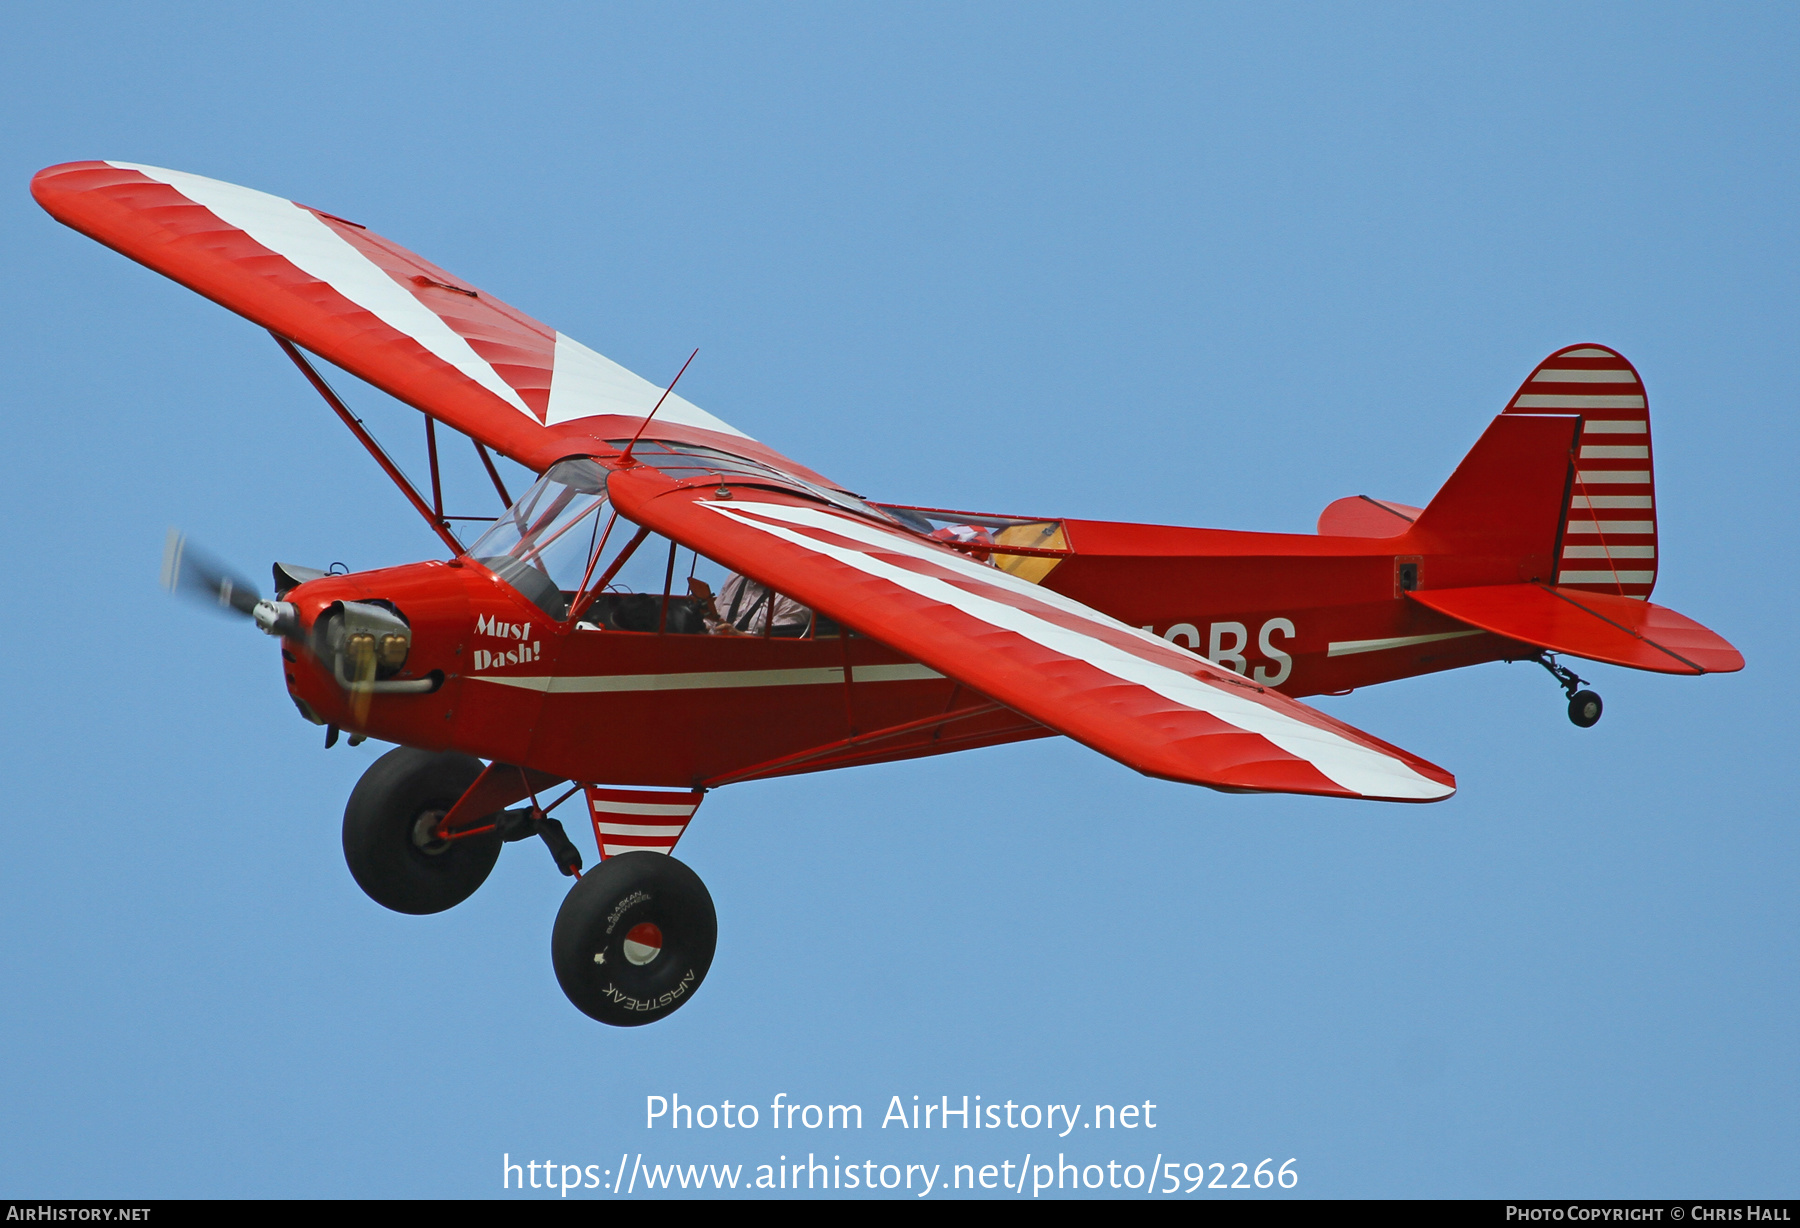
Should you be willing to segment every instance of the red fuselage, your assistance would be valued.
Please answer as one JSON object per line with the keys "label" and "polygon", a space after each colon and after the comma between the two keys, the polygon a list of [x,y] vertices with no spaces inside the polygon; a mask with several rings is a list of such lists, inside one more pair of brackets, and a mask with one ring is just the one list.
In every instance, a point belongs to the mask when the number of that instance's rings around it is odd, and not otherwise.
{"label": "red fuselage", "polygon": [[[1043,736],[1048,732],[881,644],[879,627],[855,628],[859,635],[793,639],[565,628],[482,567],[464,558],[316,579],[287,593],[307,627],[333,602],[384,600],[403,612],[414,637],[402,678],[443,677],[431,694],[351,698],[316,657],[293,641],[283,643],[289,691],[311,718],[406,746],[456,750],[587,783],[692,787],[753,774],[780,774],[935,754]],[[1530,653],[1530,647],[1470,627],[1408,600],[1403,592],[1429,575],[1436,585],[1515,582],[1516,560],[1495,568],[1433,546],[1418,532],[1378,539],[1252,533],[1065,520],[1068,551],[1042,583],[1135,627],[1143,627],[1294,697],[1334,691]],[[890,731],[963,709],[971,716],[914,732]],[[853,740],[885,729],[890,735],[857,746]]]}

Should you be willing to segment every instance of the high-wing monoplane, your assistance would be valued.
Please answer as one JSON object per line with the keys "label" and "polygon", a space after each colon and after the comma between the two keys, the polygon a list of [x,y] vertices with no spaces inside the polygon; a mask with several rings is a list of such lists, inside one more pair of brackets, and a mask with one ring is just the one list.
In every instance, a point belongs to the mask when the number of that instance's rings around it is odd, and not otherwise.
{"label": "high-wing monoplane", "polygon": [[[1061,734],[1148,775],[1229,792],[1282,792],[1398,802],[1437,802],[1455,791],[1451,773],[1301,703],[1300,698],[1491,661],[1537,661],[1563,687],[1574,724],[1592,726],[1602,703],[1558,654],[1673,675],[1740,670],[1743,658],[1717,634],[1648,600],[1658,574],[1658,525],[1646,391],[1635,367],[1605,345],[1571,345],[1541,361],[1426,507],[1355,495],[1328,505],[1314,535],[1255,533],[958,511],[870,501],[351,220],[226,182],[127,162],[83,161],[40,171],[31,191],[54,218],[266,328],[442,540],[449,557],[348,575],[276,563],[269,598],[172,535],[164,577],[244,614],[277,640],[287,688],[300,714],[328,732],[395,743],[356,784],[344,812],[343,847],[353,877],[376,902],[403,913],[435,914],[472,895],[509,841],[540,838],[573,884],[555,922],[551,951],[559,982],[578,1009],[610,1025],[647,1024],[686,1004],[707,973],[717,937],[714,904],[699,877],[671,854],[708,791],[743,781],[948,753]],[[432,475],[430,497],[408,481],[307,356],[326,360],[423,413]],[[444,511],[438,478],[440,430],[470,438],[506,509],[468,543]],[[580,794],[601,860],[590,870],[553,811]],[[515,499],[491,459],[496,451],[539,475]]]}

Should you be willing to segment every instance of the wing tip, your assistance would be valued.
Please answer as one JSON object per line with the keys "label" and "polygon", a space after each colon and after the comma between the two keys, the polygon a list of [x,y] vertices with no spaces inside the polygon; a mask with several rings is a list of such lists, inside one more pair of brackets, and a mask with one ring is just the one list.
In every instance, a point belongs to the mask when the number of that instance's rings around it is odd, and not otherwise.
{"label": "wing tip", "polygon": [[36,203],[60,221],[71,225],[72,212],[78,208],[75,202],[95,188],[119,180],[121,164],[105,160],[89,159],[56,164],[42,168],[33,175],[29,184],[30,193]]}
{"label": "wing tip", "polygon": [[1457,786],[1452,777],[1448,784],[1440,785],[1436,790],[1427,792],[1423,791],[1412,795],[1398,796],[1374,797],[1369,800],[1422,804],[1429,804],[1448,800],[1457,793]]}
{"label": "wing tip", "polygon": [[1437,766],[1415,758],[1408,760],[1392,759],[1385,779],[1365,777],[1354,785],[1336,780],[1301,760],[1268,760],[1220,773],[1197,771],[1191,766],[1143,765],[1119,759],[1145,775],[1178,783],[1197,785],[1227,794],[1280,794],[1334,798],[1357,801],[1427,804],[1447,800],[1458,791],[1454,775]]}
{"label": "wing tip", "polygon": [[59,192],[58,180],[69,173],[105,165],[101,162],[89,160],[60,163],[40,169],[30,178],[29,189],[34,200],[41,206],[49,209],[49,200]]}

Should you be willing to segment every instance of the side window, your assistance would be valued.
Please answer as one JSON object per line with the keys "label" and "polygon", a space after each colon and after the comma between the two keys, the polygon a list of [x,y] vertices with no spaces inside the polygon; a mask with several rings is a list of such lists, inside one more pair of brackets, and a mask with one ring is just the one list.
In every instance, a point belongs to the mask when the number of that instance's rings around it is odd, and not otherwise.
{"label": "side window", "polygon": [[637,527],[621,518],[614,530],[615,540],[609,541],[596,565],[593,583],[600,588],[577,622],[581,629],[694,634],[705,631],[698,612],[685,595],[682,572],[688,552],[675,547],[669,539],[653,533],[639,537]]}
{"label": "side window", "polygon": [[637,529],[621,518],[595,569],[595,582],[606,581],[577,623],[582,629],[681,634],[771,635],[778,638],[805,638],[839,634],[835,625],[788,598],[750,582],[721,565],[658,534],[648,533],[631,549]]}
{"label": "side window", "polygon": [[[881,504],[877,506],[895,520],[914,531],[937,540],[958,544],[967,558],[993,566],[1032,583],[1041,583],[1060,563],[1062,555],[1068,553],[1068,540],[1061,522]],[[1006,550],[985,551],[980,548],[987,544],[1022,549],[1027,553],[1013,553]]]}

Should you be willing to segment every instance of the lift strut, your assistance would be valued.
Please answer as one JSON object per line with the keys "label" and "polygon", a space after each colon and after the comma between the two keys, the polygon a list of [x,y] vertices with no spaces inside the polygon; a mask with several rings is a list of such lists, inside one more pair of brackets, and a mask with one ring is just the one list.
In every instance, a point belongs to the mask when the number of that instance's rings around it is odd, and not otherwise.
{"label": "lift strut", "polygon": [[[464,548],[451,529],[447,519],[427,502],[366,428],[294,344],[280,334],[271,332],[277,343],[411,503],[445,544],[457,555],[464,553]],[[437,486],[435,463],[433,467],[434,491]]]}
{"label": "lift strut", "polygon": [[783,774],[819,760],[829,759],[834,762],[847,752],[864,750],[872,744],[909,734],[938,730],[949,724],[1003,710],[1004,706],[994,702],[987,702],[841,739],[806,750],[763,762],[737,771],[716,776],[701,783],[699,788],[708,789],[757,778]]}

